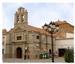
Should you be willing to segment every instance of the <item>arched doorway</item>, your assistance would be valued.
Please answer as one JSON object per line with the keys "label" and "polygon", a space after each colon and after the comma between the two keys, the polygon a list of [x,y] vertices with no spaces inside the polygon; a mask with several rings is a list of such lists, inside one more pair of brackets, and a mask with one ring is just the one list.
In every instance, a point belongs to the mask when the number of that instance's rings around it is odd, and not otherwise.
{"label": "arched doorway", "polygon": [[22,50],[19,46],[16,50],[16,57],[18,58],[22,58]]}

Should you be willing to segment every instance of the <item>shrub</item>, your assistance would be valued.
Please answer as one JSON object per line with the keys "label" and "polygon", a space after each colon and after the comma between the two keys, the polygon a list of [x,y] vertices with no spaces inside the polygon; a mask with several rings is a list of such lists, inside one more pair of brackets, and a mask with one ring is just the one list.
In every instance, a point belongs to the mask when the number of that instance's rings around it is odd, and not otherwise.
{"label": "shrub", "polygon": [[65,63],[66,62],[74,62],[74,53],[73,49],[66,49],[64,56]]}
{"label": "shrub", "polygon": [[49,54],[47,53],[43,54],[46,56],[45,59],[49,59]]}
{"label": "shrub", "polygon": [[42,59],[48,59],[49,58],[49,54],[47,53],[43,53],[39,55],[39,58]]}
{"label": "shrub", "polygon": [[43,58],[43,54],[41,54],[39,56],[41,60]]}

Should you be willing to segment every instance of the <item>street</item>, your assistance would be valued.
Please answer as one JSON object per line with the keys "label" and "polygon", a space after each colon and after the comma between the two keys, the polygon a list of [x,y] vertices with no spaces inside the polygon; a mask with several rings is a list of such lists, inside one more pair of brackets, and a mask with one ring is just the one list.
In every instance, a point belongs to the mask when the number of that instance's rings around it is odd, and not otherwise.
{"label": "street", "polygon": [[[37,59],[33,60],[25,59],[27,60],[13,58],[12,59],[10,58],[6,59],[3,59],[3,62],[8,62],[8,63],[12,62],[10,63],[17,62],[23,63],[30,62],[51,62],[51,58],[49,59]],[[65,63],[64,58],[62,57],[57,57],[59,58],[54,58],[54,62],[57,63],[57,62],[64,63]]]}

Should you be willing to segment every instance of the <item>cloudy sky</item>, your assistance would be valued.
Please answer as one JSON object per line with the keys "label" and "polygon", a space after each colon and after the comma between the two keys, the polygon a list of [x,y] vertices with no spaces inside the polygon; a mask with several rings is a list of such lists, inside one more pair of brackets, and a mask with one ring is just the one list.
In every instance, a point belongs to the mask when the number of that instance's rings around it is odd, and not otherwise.
{"label": "cloudy sky", "polygon": [[74,13],[73,9],[74,11],[73,4],[71,3],[3,3],[2,7],[3,5],[2,9],[3,7],[2,12],[3,10],[2,14],[3,12],[3,28],[9,29],[8,30],[14,26],[14,15],[16,10],[20,7],[25,7],[23,8],[27,9],[28,13],[28,24],[33,26],[40,27],[46,23],[49,23],[51,21],[57,21],[58,19],[61,20],[65,20],[69,23],[73,25],[74,24],[74,20],[73,15],[74,17]]}

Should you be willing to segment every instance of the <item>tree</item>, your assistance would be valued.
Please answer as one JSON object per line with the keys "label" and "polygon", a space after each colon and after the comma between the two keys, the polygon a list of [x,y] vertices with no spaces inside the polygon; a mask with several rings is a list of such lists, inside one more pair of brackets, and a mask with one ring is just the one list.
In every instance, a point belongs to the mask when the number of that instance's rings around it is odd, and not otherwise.
{"label": "tree", "polygon": [[65,63],[66,62],[70,62],[68,63],[73,62],[74,62],[74,50],[72,49],[68,49],[70,48],[66,49],[64,56]]}

